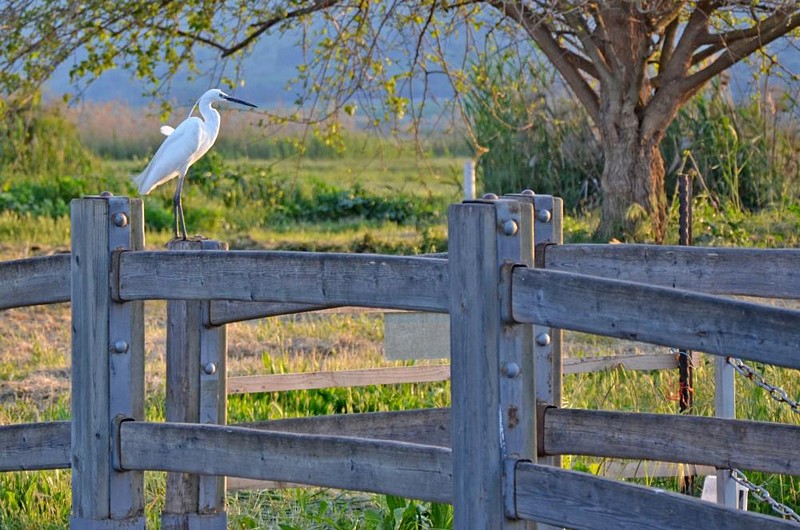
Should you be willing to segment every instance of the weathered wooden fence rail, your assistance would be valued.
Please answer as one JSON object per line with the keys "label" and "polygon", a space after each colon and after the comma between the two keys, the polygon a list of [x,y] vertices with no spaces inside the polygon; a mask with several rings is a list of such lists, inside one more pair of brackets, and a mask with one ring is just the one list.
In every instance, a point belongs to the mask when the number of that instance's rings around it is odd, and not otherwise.
{"label": "weathered wooden fence rail", "polygon": [[[450,251],[447,259],[275,252],[226,252],[213,242],[177,243],[167,252],[144,252],[141,201],[98,196],[74,201],[71,255],[0,264],[0,308],[71,301],[73,334],[73,421],[0,427],[1,471],[71,467],[73,484],[72,528],[99,529],[144,528],[143,470],[169,471],[163,528],[225,528],[224,475],[387,493],[455,504],[455,528],[527,529],[529,520],[577,528],[616,527],[661,528],[678,526],[689,518],[710,528],[797,527],[790,522],[705,503],[691,498],[537,464],[554,455],[577,454],[696,463],[800,475],[800,428],[788,425],[705,418],[559,409],[561,364],[540,334],[562,328],[741,357],[794,368],[800,367],[800,312],[676,289],[800,299],[800,251],[782,251],[607,245],[559,245],[552,227],[533,228],[550,222],[554,199],[523,194],[510,200],[485,199],[452,206],[449,212]],[[246,427],[225,426],[225,323],[247,318],[343,305],[450,313],[452,409],[287,420]],[[143,299],[169,299],[167,423],[144,422]],[[362,376],[345,373],[349,383]]]}

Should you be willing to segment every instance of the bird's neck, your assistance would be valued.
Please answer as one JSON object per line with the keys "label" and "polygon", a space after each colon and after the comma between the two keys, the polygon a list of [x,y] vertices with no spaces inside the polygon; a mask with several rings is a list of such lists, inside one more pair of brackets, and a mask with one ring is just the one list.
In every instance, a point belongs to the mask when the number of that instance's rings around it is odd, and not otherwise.
{"label": "bird's neck", "polygon": [[220,123],[220,115],[218,111],[209,104],[205,106],[200,106],[200,112],[206,125],[208,130],[214,134],[211,135],[215,136],[219,129]]}

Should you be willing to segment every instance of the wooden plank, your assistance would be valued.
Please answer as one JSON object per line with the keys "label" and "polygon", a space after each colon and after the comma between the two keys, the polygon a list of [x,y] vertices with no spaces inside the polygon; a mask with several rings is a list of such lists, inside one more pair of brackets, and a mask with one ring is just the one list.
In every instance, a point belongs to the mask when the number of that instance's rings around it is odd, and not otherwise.
{"label": "wooden plank", "polygon": [[70,255],[65,253],[55,255],[0,262],[0,309],[53,303],[66,302],[70,301]]}
{"label": "wooden plank", "polygon": [[[501,400],[501,368],[509,373],[532,375],[531,370],[519,364],[510,373],[508,365],[502,367],[499,359],[508,357],[505,350],[518,343],[505,333],[502,312],[507,306],[501,302],[500,261],[509,250],[500,242],[499,233],[506,225],[497,215],[498,200],[454,205],[448,209],[449,249],[451,362],[452,426],[453,447],[454,527],[459,529],[520,528],[528,525],[523,521],[513,521],[504,517],[507,509],[504,483],[505,437],[517,435],[506,431],[516,411],[534,412],[530,409],[507,410]],[[532,439],[534,445],[530,449],[535,451],[535,425],[522,421],[520,425]],[[533,388],[527,388],[527,398],[534,399]],[[509,256],[510,264],[519,259],[519,250],[516,256]],[[528,419],[529,415],[521,415],[520,420]],[[513,397],[505,393],[505,400]]]}
{"label": "wooden plank", "polygon": [[[224,354],[220,359],[224,346],[224,328],[206,328],[205,322],[209,309],[209,301],[197,300],[167,300],[166,379],[166,393],[165,416],[167,422],[196,423],[217,423],[225,418],[224,405],[225,391],[224,378],[220,389],[220,371],[224,370]],[[226,528],[226,517],[224,506],[224,477],[202,477],[196,474],[176,472],[167,474],[166,494],[161,520],[164,530],[180,530],[193,527],[199,518],[204,518],[207,526],[215,528]],[[210,240],[173,240],[168,243],[169,253],[190,251],[224,253],[226,243]],[[214,363],[212,374],[203,374],[203,367],[208,363]],[[213,516],[214,524],[209,521]]]}
{"label": "wooden plank", "polygon": [[210,325],[217,325],[276,316],[306,312],[319,311],[336,307],[329,305],[293,303],[267,302],[248,302],[224,300],[215,300],[210,302],[209,321]]}
{"label": "wooden plank", "polygon": [[620,338],[707,352],[716,355],[726,355],[734,352],[744,358],[787,367],[800,368],[800,311],[791,310],[672,289],[549,270],[517,268],[513,274],[512,312],[516,321],[542,324]]}
{"label": "wooden plank", "polygon": [[75,529],[144,529],[143,481],[142,473],[128,473],[118,470],[113,459],[117,454],[113,436],[117,419],[143,416],[143,397],[135,395],[140,383],[143,390],[143,375],[138,372],[144,362],[130,357],[144,353],[131,351],[144,342],[138,335],[143,329],[135,327],[143,322],[143,316],[136,314],[142,307],[113,303],[109,273],[112,268],[112,249],[134,247],[140,243],[140,234],[132,234],[131,223],[138,223],[133,232],[141,231],[141,201],[132,201],[136,206],[130,205],[127,198],[116,198],[109,195],[73,200],[71,212],[71,234],[72,386],[71,458],[72,478],[72,510],[70,526]]}
{"label": "wooden plank", "polygon": [[601,472],[604,477],[619,479],[646,479],[658,477],[665,477],[682,478],[688,476],[702,476],[713,475],[716,470],[713,466],[679,463],[651,461],[631,461],[623,462],[606,460],[601,465]]}
{"label": "wooden plank", "polygon": [[241,427],[292,433],[340,436],[351,436],[363,438],[387,440],[451,448],[451,417],[449,408],[413,410],[331,415],[275,420],[261,422],[237,424]]}
{"label": "wooden plank", "polygon": [[111,264],[108,246],[107,201],[100,199],[83,199],[72,201],[71,224],[71,252],[72,370],[72,454],[71,458],[72,476],[72,527],[80,526],[74,519],[86,521],[109,518],[110,500],[109,479],[112,461],[99,455],[111,455],[109,419],[108,370],[109,345],[108,312],[110,297],[108,274]]}
{"label": "wooden plank", "polygon": [[70,468],[70,451],[71,421],[66,421],[51,422],[0,426],[0,471],[17,471]]}
{"label": "wooden plank", "polygon": [[453,489],[451,451],[445,448],[398,442],[331,436],[293,434],[226,426],[125,422],[121,429],[121,448],[122,462],[126,469],[146,469],[293,482],[311,485],[394,495],[437,502],[451,502]]}
{"label": "wooden plank", "polygon": [[645,371],[665,369],[674,369],[678,367],[678,361],[675,355],[667,353],[661,354],[639,354],[583,357],[579,358],[563,358],[563,374],[569,374],[595,372],[620,368],[628,370],[636,370]]}
{"label": "wooden plank", "polygon": [[442,312],[449,310],[448,294],[447,261],[439,259],[357,254],[330,254],[295,252],[232,251],[226,252],[180,251],[176,252],[146,252],[122,253],[118,262],[119,296],[124,299],[218,299],[335,305],[349,305]]}
{"label": "wooden plank", "polygon": [[613,245],[579,244],[546,247],[545,256],[545,267],[549,269],[715,294],[741,295],[774,298],[800,299],[800,249],[774,249],[698,247],[617,244]]}
{"label": "wooden plank", "polygon": [[659,530],[666,528],[682,528],[689,524],[694,525],[701,524],[704,529],[715,530],[735,530],[797,528],[795,523],[769,516],[742,511],[709,503],[689,496],[615,481],[588,474],[529,463],[521,462],[516,465],[515,479],[517,512],[523,517],[569,528],[593,530],[599,528],[629,528]]}
{"label": "wooden plank", "polygon": [[[108,358],[108,386],[109,412],[108,421],[110,425],[123,418],[137,420],[144,420],[144,400],[145,386],[144,363],[145,354],[144,339],[144,301],[120,302],[113,299],[108,307],[108,327],[110,351]],[[119,249],[141,250],[144,246],[144,219],[143,202],[139,199],[129,199],[125,197],[108,197],[108,238],[106,252],[110,253]],[[142,472],[123,472],[115,468],[110,475],[110,520],[128,521],[140,526],[144,526],[144,477]],[[112,464],[116,446],[115,433],[112,429]],[[104,282],[111,298],[110,283],[107,278]],[[114,522],[104,523],[113,527]]]}
{"label": "wooden plank", "polygon": [[800,461],[797,457],[797,449],[800,445],[800,427],[786,424],[721,419],[708,417],[547,408],[544,413],[543,451],[547,454],[578,454],[630,459],[641,459],[710,465],[720,467],[746,469],[781,474],[800,475]]}
{"label": "wooden plank", "polygon": [[[206,424],[225,425],[227,421],[227,326],[209,326],[203,325],[200,329],[200,357],[199,422]],[[227,520],[225,496],[226,492],[226,477],[202,475],[199,477],[198,514],[207,519],[215,515],[218,527],[223,529],[227,527]],[[201,310],[204,314],[208,314],[210,302],[205,301]]]}
{"label": "wooden plank", "polygon": [[228,380],[228,393],[233,394],[295,390],[303,390],[338,387],[348,387],[387,384],[434,382],[449,380],[450,374],[450,365],[395,367],[349,370],[247,376],[233,377]]}

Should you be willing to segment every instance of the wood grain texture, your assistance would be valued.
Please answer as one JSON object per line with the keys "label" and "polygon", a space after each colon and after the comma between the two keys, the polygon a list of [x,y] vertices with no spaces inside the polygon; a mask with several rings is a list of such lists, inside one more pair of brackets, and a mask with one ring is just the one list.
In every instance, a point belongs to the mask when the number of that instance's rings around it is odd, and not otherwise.
{"label": "wood grain texture", "polygon": [[0,262],[0,309],[53,303],[66,302],[70,301],[70,254],[58,254],[56,255]]}
{"label": "wood grain texture", "polygon": [[330,415],[276,420],[253,423],[244,423],[236,426],[242,427],[301,434],[310,434],[340,436],[387,440],[450,448],[451,444],[451,417],[449,408],[413,410]]}
{"label": "wood grain texture", "polygon": [[[165,413],[166,421],[184,423],[224,423],[224,408],[225,398],[224,375],[220,385],[220,371],[224,371],[225,328],[208,328],[204,325],[209,309],[209,301],[180,299],[167,301],[166,376],[166,394]],[[215,513],[224,514],[224,477],[201,477],[194,473],[167,473],[166,496],[161,520],[164,530],[182,530],[201,513]],[[168,243],[169,254],[177,252],[220,252],[225,255],[226,244],[217,240],[173,240]],[[203,374],[201,368],[208,362],[214,363],[217,369],[212,375]]]}
{"label": "wood grain texture", "polygon": [[58,421],[54,422],[37,423],[0,426],[0,471],[16,471],[50,469],[61,469],[70,467],[70,451],[71,421]]}
{"label": "wood grain texture", "polygon": [[678,361],[675,355],[667,353],[661,354],[639,354],[566,358],[563,359],[563,374],[569,374],[595,372],[620,368],[628,370],[639,370],[643,371],[667,369],[677,369]]}
{"label": "wood grain texture", "polygon": [[700,464],[729,468],[737,468],[782,474],[800,475],[800,427],[792,425],[694,416],[632,413],[571,409],[548,408],[545,412],[544,451],[549,454],[581,454],[620,458],[654,460]]}
{"label": "wood grain texture", "polygon": [[606,479],[590,474],[521,462],[516,465],[516,502],[518,513],[525,518],[576,529],[594,530],[600,528],[633,528],[647,530],[658,530],[700,525],[705,529],[716,530],[736,530],[798,528],[795,523],[777,518],[723,507],[684,495]]}
{"label": "wood grain texture", "polygon": [[248,302],[224,300],[215,300],[210,302],[209,317],[209,324],[218,326],[230,323],[270,317],[329,309],[338,306],[314,304],[272,302]]}
{"label": "wood grain texture", "polygon": [[109,364],[109,325],[108,318],[110,298],[109,274],[111,258],[108,249],[108,202],[98,198],[73,200],[71,212],[71,249],[72,373],[72,434],[71,438],[72,496],[72,517],[77,519],[100,520],[110,518],[110,499],[111,447],[110,442],[108,368]]}
{"label": "wood grain texture", "polygon": [[[452,429],[453,451],[454,529],[521,528],[528,525],[525,521],[512,521],[504,516],[506,511],[503,471],[505,427],[509,418],[501,405],[501,357],[508,357],[500,350],[510,345],[504,340],[502,312],[506,307],[501,301],[498,229],[504,225],[498,222],[495,202],[452,204],[448,211],[449,240],[450,314]],[[518,365],[517,373],[525,369]]]}
{"label": "wood grain texture", "polygon": [[232,377],[228,382],[228,393],[233,394],[295,390],[302,390],[326,388],[408,383],[433,382],[448,380],[450,376],[450,365],[434,365],[428,366],[394,367],[367,369],[280,374]]}
{"label": "wood grain texture", "polygon": [[762,297],[800,299],[800,249],[717,248],[619,244],[615,245],[580,244],[549,246],[545,252],[545,268],[550,269],[715,294],[744,295]]}
{"label": "wood grain texture", "polygon": [[122,463],[128,469],[146,469],[293,482],[302,484],[387,494],[438,502],[452,502],[452,463],[450,449],[399,442],[344,437],[282,433],[235,427],[137,422],[125,422],[121,428]]}
{"label": "wood grain texture", "polygon": [[217,299],[334,305],[349,305],[443,312],[449,310],[448,295],[447,261],[438,259],[371,255],[305,253],[301,252],[221,251],[181,251],[123,253],[119,260],[119,294],[124,299]]}
{"label": "wood grain texture", "polygon": [[113,302],[110,276],[113,250],[135,248],[143,243],[142,201],[108,195],[73,200],[71,210],[71,241],[70,270],[72,325],[71,443],[72,499],[71,527],[75,529],[92,528],[114,529],[121,528],[144,528],[143,473],[120,471],[114,459],[118,456],[114,425],[118,418],[143,418],[143,325],[142,304]]}
{"label": "wood grain texture", "polygon": [[747,359],[800,369],[800,311],[796,311],[673,289],[549,270],[519,268],[513,272],[513,314],[516,321],[538,323],[574,330],[721,355],[736,355]]}

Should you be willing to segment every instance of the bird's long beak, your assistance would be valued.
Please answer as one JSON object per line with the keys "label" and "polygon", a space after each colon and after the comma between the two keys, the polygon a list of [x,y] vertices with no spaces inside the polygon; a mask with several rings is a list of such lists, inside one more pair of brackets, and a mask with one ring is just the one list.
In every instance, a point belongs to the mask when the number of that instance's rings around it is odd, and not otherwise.
{"label": "bird's long beak", "polygon": [[235,98],[225,95],[221,96],[226,100],[232,102],[240,104],[254,108],[257,108],[257,105],[252,104],[248,102]]}

